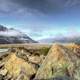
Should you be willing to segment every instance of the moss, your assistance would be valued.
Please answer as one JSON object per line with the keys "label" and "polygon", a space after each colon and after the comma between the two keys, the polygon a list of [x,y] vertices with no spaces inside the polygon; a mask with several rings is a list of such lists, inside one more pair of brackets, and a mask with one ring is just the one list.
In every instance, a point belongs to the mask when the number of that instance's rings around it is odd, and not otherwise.
{"label": "moss", "polygon": [[66,63],[62,65],[64,67],[62,68],[64,72],[68,67],[69,65],[69,63]]}
{"label": "moss", "polygon": [[43,47],[40,51],[41,54],[46,55],[47,55],[50,48]]}

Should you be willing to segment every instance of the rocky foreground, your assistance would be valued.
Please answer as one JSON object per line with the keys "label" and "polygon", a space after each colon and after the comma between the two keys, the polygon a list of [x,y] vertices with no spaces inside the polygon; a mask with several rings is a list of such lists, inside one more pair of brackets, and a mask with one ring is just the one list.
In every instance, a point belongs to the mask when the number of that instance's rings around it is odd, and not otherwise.
{"label": "rocky foreground", "polygon": [[44,47],[40,49],[31,50],[30,48],[30,50],[26,48],[27,49],[21,48],[12,48],[6,49],[8,50],[4,52],[0,52],[0,80],[80,80],[80,46],[76,44],[64,44],[66,45],[58,44],[54,44],[50,47],[52,48],[46,48]]}

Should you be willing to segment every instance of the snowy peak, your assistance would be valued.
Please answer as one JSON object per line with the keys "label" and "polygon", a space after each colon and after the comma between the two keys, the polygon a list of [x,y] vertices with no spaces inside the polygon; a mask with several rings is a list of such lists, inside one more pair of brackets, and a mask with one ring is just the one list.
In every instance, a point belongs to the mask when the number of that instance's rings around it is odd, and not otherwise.
{"label": "snowy peak", "polygon": [[9,29],[1,25],[0,26],[0,44],[2,44],[6,43],[4,44],[9,43],[35,43],[37,41],[32,40],[30,37],[23,33],[13,28],[11,28]]}
{"label": "snowy peak", "polygon": [[11,28],[9,29],[1,25],[0,26],[0,36],[9,36],[7,37],[12,36],[21,36],[22,34],[23,33],[13,28]]}

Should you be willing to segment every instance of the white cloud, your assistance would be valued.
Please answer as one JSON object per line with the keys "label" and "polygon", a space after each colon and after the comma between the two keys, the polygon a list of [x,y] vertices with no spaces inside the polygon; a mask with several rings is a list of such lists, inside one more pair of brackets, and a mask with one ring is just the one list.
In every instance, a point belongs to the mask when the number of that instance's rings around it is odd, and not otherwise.
{"label": "white cloud", "polygon": [[8,30],[6,31],[0,31],[0,36],[21,36],[21,33],[19,31],[13,30]]}

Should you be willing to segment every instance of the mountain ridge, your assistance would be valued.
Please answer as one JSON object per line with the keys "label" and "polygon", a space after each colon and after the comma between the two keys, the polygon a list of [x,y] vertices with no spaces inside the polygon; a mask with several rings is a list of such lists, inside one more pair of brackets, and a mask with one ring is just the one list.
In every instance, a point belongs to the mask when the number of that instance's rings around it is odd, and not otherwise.
{"label": "mountain ridge", "polygon": [[17,30],[13,28],[9,28],[5,27],[2,25],[0,25],[0,44],[5,44],[9,43],[7,44],[11,43],[9,44],[16,43],[36,43],[38,41],[35,41],[29,37],[29,36],[25,34],[20,31]]}

